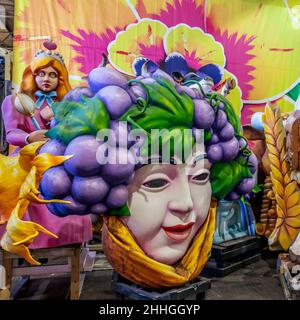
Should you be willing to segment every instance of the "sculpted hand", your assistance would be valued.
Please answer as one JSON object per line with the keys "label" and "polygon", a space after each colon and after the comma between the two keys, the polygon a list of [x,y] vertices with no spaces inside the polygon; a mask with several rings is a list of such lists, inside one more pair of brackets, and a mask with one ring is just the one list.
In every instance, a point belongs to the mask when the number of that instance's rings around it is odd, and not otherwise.
{"label": "sculpted hand", "polygon": [[46,137],[45,134],[48,131],[46,130],[37,130],[32,132],[31,132],[28,137],[27,139],[28,143],[31,143],[39,141],[46,141],[50,139]]}

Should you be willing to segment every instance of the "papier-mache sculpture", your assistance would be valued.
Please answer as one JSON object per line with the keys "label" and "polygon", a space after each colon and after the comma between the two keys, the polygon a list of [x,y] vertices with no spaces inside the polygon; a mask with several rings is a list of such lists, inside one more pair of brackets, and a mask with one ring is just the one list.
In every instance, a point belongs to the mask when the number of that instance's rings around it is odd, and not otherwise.
{"label": "papier-mache sculpture", "polygon": [[242,135],[240,122],[226,98],[214,92],[204,92],[197,78],[179,83],[152,63],[147,61],[142,69],[142,75],[129,81],[118,72],[108,67],[101,66],[91,71],[88,77],[89,89],[84,88],[94,96],[70,92],[69,97],[54,106],[55,124],[45,135],[52,139],[40,148],[39,155],[46,154],[68,157],[63,163],[49,169],[43,174],[39,187],[44,198],[48,200],[58,199],[64,202],[47,204],[49,210],[55,215],[62,217],[79,214],[104,214],[102,237],[105,254],[116,271],[129,280],[145,287],[166,288],[185,284],[198,276],[209,257],[214,234],[216,209],[218,199],[236,200],[252,191],[255,183],[253,176],[256,170],[256,159],[247,146],[247,142]]}
{"label": "papier-mache sculpture", "polygon": [[[299,122],[299,111],[297,110],[288,115],[281,114],[280,107],[267,104],[263,113],[254,115],[253,125],[258,130],[263,130],[265,137],[265,143],[266,147],[263,154],[263,159],[270,159],[263,163],[264,170],[269,176],[267,183],[269,190],[266,195],[273,203],[272,208],[267,211],[265,216],[261,215],[261,221],[256,226],[258,234],[266,236],[271,250],[282,250],[289,251],[291,260],[300,263],[300,192],[298,176],[299,170],[299,163],[294,159],[298,159],[299,145],[299,125],[295,122]],[[272,223],[269,222],[272,218]]]}
{"label": "papier-mache sculpture", "polygon": [[[37,197],[38,186],[43,173],[52,166],[56,166],[66,158],[56,157],[51,154],[38,155],[37,151],[48,139],[44,134],[50,127],[50,123],[54,115],[52,109],[54,103],[62,100],[67,92],[71,89],[68,79],[68,72],[61,55],[53,50],[57,46],[48,40],[45,45],[48,50],[42,50],[38,51],[31,62],[24,70],[21,84],[18,93],[7,96],[4,100],[1,108],[6,132],[6,138],[9,144],[15,148],[8,158],[0,154],[0,235],[2,248],[19,254],[34,264],[41,264],[32,258],[28,250],[29,244],[32,249],[53,247],[85,242],[92,238],[91,222],[89,216],[79,216],[71,218],[60,219],[52,215],[44,204],[48,201]],[[57,234],[57,237],[53,238],[53,233]]]}

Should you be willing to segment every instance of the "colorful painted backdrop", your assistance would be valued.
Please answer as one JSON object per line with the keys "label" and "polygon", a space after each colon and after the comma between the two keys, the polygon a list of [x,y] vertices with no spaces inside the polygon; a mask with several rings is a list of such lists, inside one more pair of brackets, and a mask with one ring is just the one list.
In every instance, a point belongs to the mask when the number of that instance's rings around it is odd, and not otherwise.
{"label": "colorful painted backdrop", "polygon": [[36,51],[42,48],[43,39],[50,37],[56,42],[70,72],[72,86],[82,85],[88,72],[99,64],[104,53],[108,56],[110,65],[129,76],[135,74],[131,63],[143,57],[150,59],[162,66],[170,54],[177,52],[183,56],[191,69],[196,70],[210,63],[217,64],[224,71],[220,84],[229,77],[234,77],[239,85],[228,95],[237,113],[241,112],[242,122],[249,123],[252,112],[263,110],[266,100],[280,105],[283,111],[292,111],[300,102],[300,0],[294,0],[118,0],[15,0],[14,57],[14,84],[20,83],[22,72]]}

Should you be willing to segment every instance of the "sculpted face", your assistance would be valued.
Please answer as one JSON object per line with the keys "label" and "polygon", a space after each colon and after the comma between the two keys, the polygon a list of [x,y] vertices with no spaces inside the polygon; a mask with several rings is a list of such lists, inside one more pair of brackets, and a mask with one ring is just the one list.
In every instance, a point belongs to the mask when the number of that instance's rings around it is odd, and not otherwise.
{"label": "sculpted face", "polygon": [[210,167],[210,163],[203,157],[204,150],[192,157],[191,156],[185,164],[154,164],[146,165],[137,170],[134,178],[132,182],[129,186],[129,196],[128,205],[132,216],[122,218],[123,221],[134,236],[137,243],[149,257],[159,262],[171,265],[184,256],[192,240],[208,215],[211,200]]}
{"label": "sculpted face", "polygon": [[39,70],[37,75],[35,76],[35,80],[37,87],[41,90],[45,92],[49,92],[54,90],[57,88],[58,84],[58,73],[53,67],[49,66],[50,67],[44,68]]}

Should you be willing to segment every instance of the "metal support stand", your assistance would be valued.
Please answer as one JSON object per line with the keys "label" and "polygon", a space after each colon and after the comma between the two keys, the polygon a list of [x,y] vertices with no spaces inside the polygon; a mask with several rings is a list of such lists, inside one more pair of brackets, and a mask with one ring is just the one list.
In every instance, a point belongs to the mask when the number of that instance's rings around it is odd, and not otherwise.
{"label": "metal support stand", "polygon": [[261,255],[259,252],[262,245],[261,238],[257,236],[251,237],[246,237],[225,242],[217,245],[213,245],[212,249],[211,256],[205,267],[202,272],[202,275],[207,276],[223,277],[243,267],[260,259]]}

